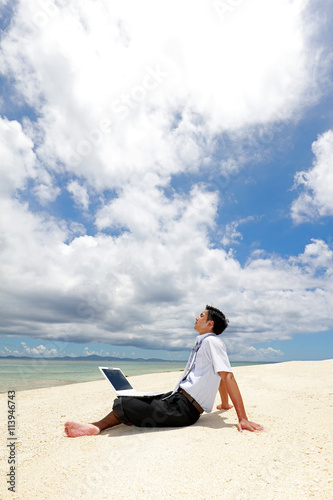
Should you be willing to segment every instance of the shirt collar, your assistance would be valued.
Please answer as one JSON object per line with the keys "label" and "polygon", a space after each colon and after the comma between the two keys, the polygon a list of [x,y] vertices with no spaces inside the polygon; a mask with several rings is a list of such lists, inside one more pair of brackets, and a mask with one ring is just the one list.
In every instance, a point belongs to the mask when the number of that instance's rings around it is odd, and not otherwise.
{"label": "shirt collar", "polygon": [[209,335],[211,335],[213,333],[215,336],[214,332],[207,332],[207,333],[199,335],[196,338],[196,344],[200,342]]}

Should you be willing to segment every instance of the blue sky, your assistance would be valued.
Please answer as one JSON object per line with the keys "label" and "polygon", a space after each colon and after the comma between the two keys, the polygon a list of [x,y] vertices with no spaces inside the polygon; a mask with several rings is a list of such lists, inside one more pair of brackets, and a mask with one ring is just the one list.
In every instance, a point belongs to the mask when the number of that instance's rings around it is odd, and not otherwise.
{"label": "blue sky", "polygon": [[224,2],[152,2],[120,4],[103,0],[81,3],[77,0],[43,2],[20,0],[14,4],[1,0],[0,102],[1,202],[1,291],[0,355],[56,356],[94,354],[144,358],[185,359],[195,337],[194,320],[208,302],[224,311],[231,323],[223,336],[232,361],[285,361],[295,359],[324,359],[332,357],[333,301],[333,246],[332,242],[333,186],[332,11],[330,3],[250,0],[238,3]]}

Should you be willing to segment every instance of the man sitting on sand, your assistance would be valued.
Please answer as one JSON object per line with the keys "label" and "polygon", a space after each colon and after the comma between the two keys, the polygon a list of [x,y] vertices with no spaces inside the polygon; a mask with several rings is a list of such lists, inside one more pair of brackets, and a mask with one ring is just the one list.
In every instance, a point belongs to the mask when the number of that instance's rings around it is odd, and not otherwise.
{"label": "man sitting on sand", "polygon": [[133,425],[140,427],[177,427],[191,425],[197,421],[203,411],[211,413],[216,395],[219,388],[222,402],[218,409],[229,409],[228,394],[229,394],[236,411],[239,420],[237,427],[240,432],[244,429],[252,431],[262,431],[263,427],[248,420],[240,392],[232,371],[224,343],[216,337],[228,327],[228,321],[223,313],[217,308],[207,305],[205,309],[196,319],[194,328],[199,334],[185,369],[173,392],[151,397],[119,397],[115,399],[112,411],[100,421],[88,424],[73,422],[66,422],[65,431],[68,437],[77,437],[87,435],[97,435],[103,430],[120,424]]}

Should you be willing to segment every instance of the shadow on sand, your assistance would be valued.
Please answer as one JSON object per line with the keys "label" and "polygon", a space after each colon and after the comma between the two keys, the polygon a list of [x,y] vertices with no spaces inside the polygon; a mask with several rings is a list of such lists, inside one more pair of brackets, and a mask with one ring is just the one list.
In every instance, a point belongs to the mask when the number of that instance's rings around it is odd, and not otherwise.
{"label": "shadow on sand", "polygon": [[[107,435],[113,438],[116,437],[121,437],[125,435],[132,436],[138,434],[144,434],[158,432],[163,432],[178,429],[182,429],[185,427],[154,427],[150,426],[144,427],[129,426],[121,424],[120,425],[111,429],[107,429],[101,432],[100,435]],[[223,418],[223,414],[228,410],[221,410],[215,412],[211,414],[205,414],[201,416],[197,422],[189,427],[198,427],[216,429],[226,428],[230,428],[236,426],[236,419],[234,424],[229,424],[225,423],[225,419]]]}

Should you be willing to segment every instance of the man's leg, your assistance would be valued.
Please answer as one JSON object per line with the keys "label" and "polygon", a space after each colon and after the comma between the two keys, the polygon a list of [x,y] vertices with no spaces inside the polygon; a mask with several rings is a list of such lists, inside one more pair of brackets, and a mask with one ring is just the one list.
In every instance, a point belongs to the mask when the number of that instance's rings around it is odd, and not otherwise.
{"label": "man's leg", "polygon": [[98,422],[90,424],[85,424],[74,422],[67,422],[65,425],[65,431],[68,437],[75,437],[98,434],[104,429],[115,426],[121,423],[128,425],[135,425],[139,427],[176,427],[190,425],[194,424],[200,416],[199,412],[184,396],[179,393],[175,393],[169,398],[171,392],[153,397],[118,397],[114,402],[113,409],[108,415]]}
{"label": "man's leg", "polygon": [[77,437],[89,435],[95,435],[99,434],[102,430],[118,425],[122,423],[117,416],[113,410],[108,415],[101,420],[97,422],[91,424],[87,424],[75,422],[65,422],[65,432],[68,437]]}

